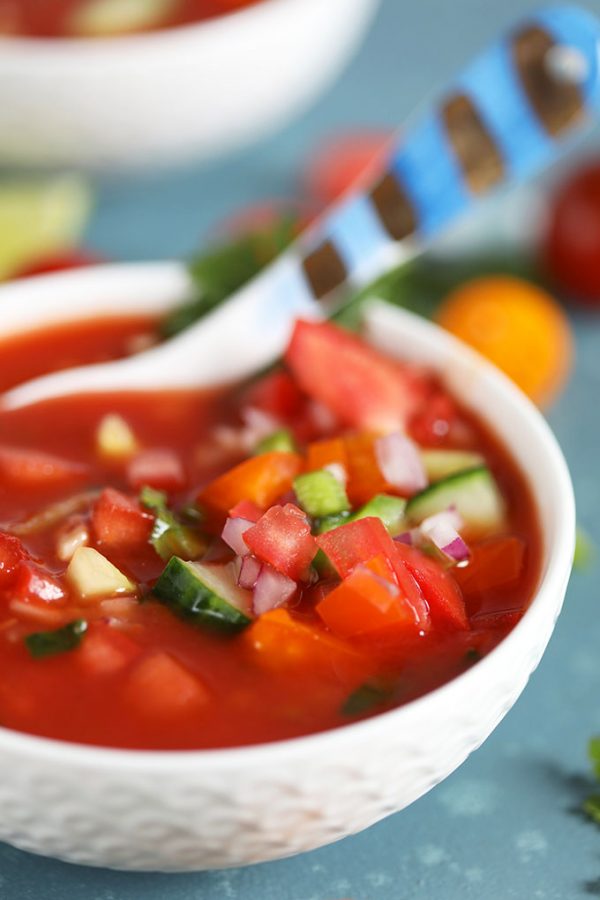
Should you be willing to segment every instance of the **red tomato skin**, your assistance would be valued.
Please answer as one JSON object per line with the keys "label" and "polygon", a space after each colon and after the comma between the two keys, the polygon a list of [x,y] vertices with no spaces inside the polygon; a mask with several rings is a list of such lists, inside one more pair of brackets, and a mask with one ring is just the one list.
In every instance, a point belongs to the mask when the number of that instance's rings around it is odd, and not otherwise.
{"label": "red tomato skin", "polygon": [[342,579],[351,574],[355,567],[361,563],[382,555],[392,562],[395,552],[395,544],[379,518],[373,517],[367,517],[338,527],[317,537],[316,542],[318,546],[326,555]]}
{"label": "red tomato skin", "polygon": [[286,423],[302,415],[305,411],[307,399],[288,372],[282,371],[277,371],[267,375],[251,386],[244,399],[246,405],[255,407],[269,414],[279,421]]}
{"label": "red tomato skin", "polygon": [[0,589],[9,586],[15,579],[18,569],[22,561],[28,559],[29,555],[19,539],[15,536],[0,532]]}
{"label": "red tomato skin", "polygon": [[41,602],[45,604],[61,605],[65,599],[65,592],[59,582],[47,571],[42,567],[31,561],[23,560],[19,566],[14,583],[14,589],[19,599],[28,602]]}
{"label": "red tomato skin", "polygon": [[246,531],[243,537],[246,544],[254,555],[288,577],[296,581],[304,579],[317,550],[317,546],[304,513],[293,504],[289,503],[284,506],[273,506],[262,516],[256,525]]}
{"label": "red tomato skin", "polygon": [[137,501],[113,488],[106,488],[95,503],[92,514],[92,525],[95,538],[100,544],[117,549],[131,549],[147,543],[154,523],[154,516],[141,508]]}
{"label": "red tomato skin", "polygon": [[549,275],[569,298],[592,307],[600,306],[600,162],[591,162],[580,169],[561,186],[553,202],[542,247],[542,261]]}
{"label": "red tomato skin", "polygon": [[434,627],[438,626],[453,630],[465,630],[470,627],[461,590],[453,577],[434,559],[428,556],[418,549],[395,541],[396,558],[411,574],[419,586],[429,606]]}
{"label": "red tomato skin", "polygon": [[86,476],[88,470],[87,466],[72,462],[53,455],[25,448],[2,446],[0,450],[0,477],[5,479],[14,488],[39,488],[61,484]]}
{"label": "red tomato skin", "polygon": [[403,428],[425,398],[428,391],[423,381],[415,371],[382,355],[350,333],[329,322],[311,322],[298,319],[285,355],[285,360],[301,388],[314,399],[322,403],[343,423],[364,430],[384,431]]}
{"label": "red tomato skin", "polygon": [[264,511],[257,504],[250,500],[242,500],[229,510],[229,518],[242,518],[255,523],[259,521]]}

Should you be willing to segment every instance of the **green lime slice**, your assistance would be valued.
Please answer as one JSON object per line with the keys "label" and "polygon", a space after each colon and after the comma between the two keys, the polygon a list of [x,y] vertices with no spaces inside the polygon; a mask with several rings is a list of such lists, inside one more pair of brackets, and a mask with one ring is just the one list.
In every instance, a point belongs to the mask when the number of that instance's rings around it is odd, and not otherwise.
{"label": "green lime slice", "polygon": [[86,181],[79,176],[69,175],[36,180],[20,179],[0,182],[0,280],[10,278],[14,273],[39,259],[64,253],[78,244],[92,208],[92,193]]}

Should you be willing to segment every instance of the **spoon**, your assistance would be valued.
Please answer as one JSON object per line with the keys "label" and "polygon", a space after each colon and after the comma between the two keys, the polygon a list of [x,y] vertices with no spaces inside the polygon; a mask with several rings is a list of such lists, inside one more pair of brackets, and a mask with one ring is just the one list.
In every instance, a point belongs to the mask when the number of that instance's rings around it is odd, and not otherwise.
{"label": "spoon", "polygon": [[171,389],[214,384],[244,376],[274,361],[284,351],[295,317],[320,318],[344,302],[346,295],[421,252],[434,237],[476,203],[507,184],[530,177],[563,153],[574,133],[590,120],[600,104],[599,46],[600,21],[575,6],[549,8],[526,19],[473,60],[441,98],[411,129],[398,136],[368,172],[365,181],[318,220],[291,247],[219,308],[167,343],[123,360],[69,369],[24,383],[3,396],[1,403],[6,410],[61,395],[128,390]]}

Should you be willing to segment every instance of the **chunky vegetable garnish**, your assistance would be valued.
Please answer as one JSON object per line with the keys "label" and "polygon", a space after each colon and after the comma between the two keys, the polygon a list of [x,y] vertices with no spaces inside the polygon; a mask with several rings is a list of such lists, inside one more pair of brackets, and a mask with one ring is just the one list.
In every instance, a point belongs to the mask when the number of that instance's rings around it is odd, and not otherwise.
{"label": "chunky vegetable garnish", "polygon": [[[284,738],[340,725],[410,700],[468,669],[495,646],[522,615],[534,588],[539,562],[539,531],[527,486],[506,453],[475,419],[461,409],[432,374],[386,357],[333,324],[298,322],[281,366],[249,384],[222,391],[64,398],[0,416],[0,721],[14,728],[61,738],[115,746],[181,748],[225,746]],[[82,324],[81,363],[101,351],[117,354],[133,324],[114,322],[98,329],[98,349]],[[34,368],[65,340],[58,329],[18,339],[19,354]],[[139,334],[156,333],[151,323],[137,323]],[[0,365],[0,388],[14,377]],[[9,341],[0,359],[14,359]]]}

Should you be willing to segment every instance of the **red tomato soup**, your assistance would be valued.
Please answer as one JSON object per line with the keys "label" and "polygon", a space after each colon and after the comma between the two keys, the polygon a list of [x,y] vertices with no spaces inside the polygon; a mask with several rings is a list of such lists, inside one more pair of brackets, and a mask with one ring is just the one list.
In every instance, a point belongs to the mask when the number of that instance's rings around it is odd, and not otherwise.
{"label": "red tomato soup", "polygon": [[[336,727],[407,702],[460,674],[489,652],[521,618],[535,589],[540,567],[540,535],[530,490],[506,449],[427,372],[384,357],[336,325],[298,322],[282,365],[252,382],[215,391],[70,397],[0,414],[0,724],[13,729],[70,741],[125,748],[182,749],[227,747],[283,739]],[[155,340],[157,324],[146,319],[119,319],[66,325],[5,340],[0,347],[0,390],[41,371],[129,354]]]}
{"label": "red tomato soup", "polygon": [[125,0],[0,0],[0,33],[41,38],[54,37],[102,37],[176,27],[219,17],[256,4],[261,0],[138,0],[135,4]]}

